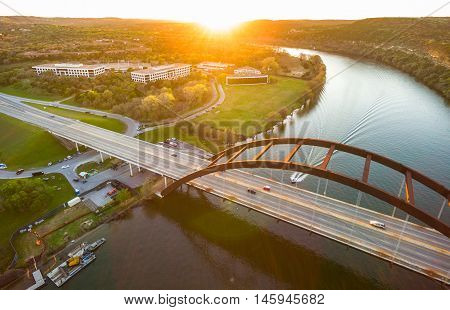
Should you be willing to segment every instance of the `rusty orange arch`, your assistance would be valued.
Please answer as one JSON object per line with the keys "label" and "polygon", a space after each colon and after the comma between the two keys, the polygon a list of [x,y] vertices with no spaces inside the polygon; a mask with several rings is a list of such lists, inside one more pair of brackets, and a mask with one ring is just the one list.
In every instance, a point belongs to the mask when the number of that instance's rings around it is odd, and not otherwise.
{"label": "rusty orange arch", "polygon": [[[296,138],[274,138],[254,141],[229,148],[211,157],[211,163],[207,167],[180,178],[161,191],[161,195],[165,196],[183,184],[205,175],[230,169],[249,168],[266,168],[296,171],[327,179],[352,187],[388,203],[402,210],[440,232],[450,238],[450,229],[448,225],[419,208],[415,206],[413,185],[412,179],[422,183],[448,200],[450,196],[450,191],[446,187],[439,183],[415,170],[409,168],[384,156],[351,146],[330,141],[316,139]],[[370,165],[372,161],[376,162],[404,174],[406,187],[404,199],[395,196],[369,183]],[[335,151],[340,151],[365,158],[364,171],[360,179],[350,177],[327,169],[328,164]],[[321,147],[329,149],[324,160],[319,166],[312,166],[302,163],[290,162],[302,145],[308,145]],[[294,146],[283,160],[261,160],[262,155],[268,151],[273,145],[290,144]],[[246,150],[262,146],[262,150],[250,160],[239,161],[235,159]],[[218,160],[227,157],[226,162],[218,164]]]}

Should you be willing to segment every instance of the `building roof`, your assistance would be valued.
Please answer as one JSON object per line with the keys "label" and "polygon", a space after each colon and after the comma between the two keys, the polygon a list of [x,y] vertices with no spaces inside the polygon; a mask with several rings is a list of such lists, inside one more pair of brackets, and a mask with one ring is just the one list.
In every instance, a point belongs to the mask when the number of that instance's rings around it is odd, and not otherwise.
{"label": "building roof", "polygon": [[104,67],[100,64],[95,64],[87,65],[80,63],[54,63],[52,64],[43,64],[34,66],[31,68],[52,68],[71,69],[92,69]]}
{"label": "building roof", "polygon": [[205,61],[200,63],[196,65],[199,66],[204,66],[215,67],[226,68],[231,66],[235,66],[232,64],[230,64],[218,62],[213,62]]}
{"label": "building roof", "polygon": [[144,67],[151,67],[151,64],[147,63],[137,63],[123,62],[120,62],[116,63],[106,63],[102,64],[105,68],[106,69],[121,70],[136,69],[141,69]]}
{"label": "building roof", "polygon": [[173,63],[175,64],[156,66],[145,69],[134,71],[131,73],[150,74],[155,73],[162,72],[175,69],[178,68],[182,68],[188,66],[192,66],[188,64],[177,63]]}
{"label": "building roof", "polygon": [[249,66],[245,66],[243,67],[242,67],[235,69],[235,71],[244,70],[259,71],[261,71],[257,69]]}

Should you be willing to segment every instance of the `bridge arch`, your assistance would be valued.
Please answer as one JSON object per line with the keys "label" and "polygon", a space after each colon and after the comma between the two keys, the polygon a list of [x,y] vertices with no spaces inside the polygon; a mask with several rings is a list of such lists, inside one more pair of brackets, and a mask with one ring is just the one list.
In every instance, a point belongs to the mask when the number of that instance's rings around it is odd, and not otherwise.
{"label": "bridge arch", "polygon": [[[445,186],[418,172],[388,158],[359,148],[326,140],[295,138],[274,138],[254,141],[229,148],[211,157],[211,163],[206,167],[183,177],[169,185],[161,191],[161,196],[166,196],[183,184],[212,173],[233,169],[248,168],[264,168],[286,170],[301,172],[337,182],[373,196],[402,210],[450,238],[450,228],[446,223],[422,210],[415,205],[413,183],[413,179],[425,185],[442,196],[449,201],[450,191]],[[368,182],[370,169],[370,165],[372,161],[376,162],[404,174],[406,187],[404,199],[393,195]],[[364,170],[361,178],[353,178],[328,169],[328,164],[335,151],[340,151],[365,158]],[[291,160],[302,145],[309,145],[327,148],[328,151],[322,163],[317,166],[313,166],[298,162],[292,162]],[[294,145],[284,160],[261,160],[262,155],[268,151],[273,145],[288,144]],[[263,146],[262,150],[250,160],[235,160],[239,155],[249,149]],[[218,160],[230,156],[225,162],[218,164]]]}

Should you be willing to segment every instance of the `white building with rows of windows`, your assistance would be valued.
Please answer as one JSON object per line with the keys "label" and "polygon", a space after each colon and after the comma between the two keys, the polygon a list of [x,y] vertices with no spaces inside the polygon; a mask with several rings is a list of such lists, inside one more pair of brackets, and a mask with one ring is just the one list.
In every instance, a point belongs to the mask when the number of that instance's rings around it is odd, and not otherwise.
{"label": "white building with rows of windows", "polygon": [[268,84],[270,81],[268,75],[262,74],[260,70],[251,67],[245,66],[247,67],[242,67],[234,70],[234,74],[226,76],[226,85],[245,85]]}
{"label": "white building with rows of windows", "polygon": [[132,80],[136,82],[143,83],[153,82],[159,80],[172,80],[177,79],[181,77],[185,77],[190,75],[191,71],[191,65],[185,64],[176,63],[176,64],[165,65],[152,67],[145,69],[140,70],[131,72],[131,76]]}
{"label": "white building with rows of windows", "polygon": [[34,66],[32,67],[35,72],[39,75],[45,72],[52,72],[56,75],[60,76],[85,77],[94,77],[101,74],[105,73],[105,69],[104,65],[86,65],[78,63],[79,64],[69,63],[59,63],[55,64],[46,64]]}

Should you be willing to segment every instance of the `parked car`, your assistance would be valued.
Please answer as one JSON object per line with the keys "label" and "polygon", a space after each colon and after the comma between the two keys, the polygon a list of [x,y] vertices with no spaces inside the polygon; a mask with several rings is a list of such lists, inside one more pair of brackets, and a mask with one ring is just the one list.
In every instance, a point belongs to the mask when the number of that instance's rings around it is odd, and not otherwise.
{"label": "parked car", "polygon": [[72,155],[71,157],[70,155],[65,158],[68,160],[72,159]]}
{"label": "parked car", "polygon": [[68,165],[64,165],[60,168],[62,169],[66,169],[71,167]]}
{"label": "parked car", "polygon": [[107,194],[107,196],[113,196],[117,193],[117,189],[115,188],[111,189]]}
{"label": "parked car", "polygon": [[175,153],[172,153],[171,155],[172,157],[176,157],[179,156]]}
{"label": "parked car", "polygon": [[74,183],[75,182],[79,182],[79,178],[73,178]]}
{"label": "parked car", "polygon": [[256,194],[256,191],[252,189],[248,188],[247,191],[248,192],[252,194]]}
{"label": "parked car", "polygon": [[384,223],[378,221],[372,220],[368,222],[370,223],[369,224],[375,227],[382,229],[386,229],[386,227]]}
{"label": "parked car", "polygon": [[3,170],[3,169],[7,169],[7,165],[2,163],[0,165],[0,169]]}
{"label": "parked car", "polygon": [[48,166],[50,166],[54,163],[50,162],[49,161]]}
{"label": "parked car", "polygon": [[42,171],[36,171],[38,172],[33,172],[32,175],[34,177],[44,175],[44,172]]}
{"label": "parked car", "polygon": [[19,169],[16,171],[16,175],[18,175],[22,174],[25,170],[23,169]]}
{"label": "parked car", "polygon": [[268,191],[272,190],[271,189],[271,187],[266,185],[266,186],[263,187],[263,190]]}

